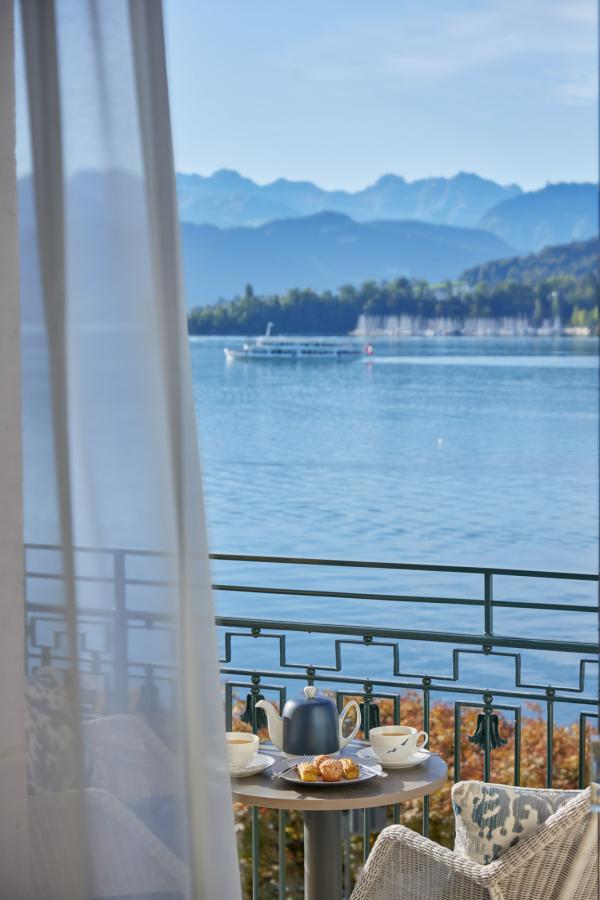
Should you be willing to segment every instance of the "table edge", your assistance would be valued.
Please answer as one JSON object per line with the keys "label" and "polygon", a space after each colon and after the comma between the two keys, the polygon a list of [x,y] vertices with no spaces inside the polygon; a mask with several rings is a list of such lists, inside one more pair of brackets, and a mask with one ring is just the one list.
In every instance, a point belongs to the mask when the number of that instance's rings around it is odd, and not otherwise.
{"label": "table edge", "polygon": [[313,797],[304,799],[300,797],[291,797],[288,802],[283,798],[266,797],[262,798],[251,798],[244,794],[243,785],[232,785],[232,801],[251,807],[261,807],[271,809],[305,811],[329,811],[374,808],[387,806],[431,795],[448,781],[448,765],[441,757],[437,757],[443,764],[444,770],[439,776],[423,785],[403,791],[397,795],[395,799],[387,799],[382,802],[381,796],[365,797],[357,797],[356,801],[352,802],[352,797],[338,799],[334,806],[324,804],[328,797],[324,791],[323,800]]}

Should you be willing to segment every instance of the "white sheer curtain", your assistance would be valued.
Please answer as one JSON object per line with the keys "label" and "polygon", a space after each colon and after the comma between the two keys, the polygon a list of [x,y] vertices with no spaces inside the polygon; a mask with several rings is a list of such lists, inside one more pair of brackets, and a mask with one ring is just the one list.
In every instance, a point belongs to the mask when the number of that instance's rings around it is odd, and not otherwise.
{"label": "white sheer curtain", "polygon": [[[224,739],[224,725],[180,269],[161,0],[20,0],[17,34],[19,157],[19,239],[21,278],[24,500],[27,619],[26,676],[16,671],[13,699],[23,696],[27,733],[27,827],[29,884],[22,894],[39,900],[104,897],[239,898],[240,888]],[[2,807],[0,817],[6,820],[19,812]]]}

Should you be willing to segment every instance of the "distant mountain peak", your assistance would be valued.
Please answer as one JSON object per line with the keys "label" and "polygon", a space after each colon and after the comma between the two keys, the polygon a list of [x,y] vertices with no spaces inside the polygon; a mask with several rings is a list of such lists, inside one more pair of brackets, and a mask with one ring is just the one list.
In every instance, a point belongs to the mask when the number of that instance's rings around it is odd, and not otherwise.
{"label": "distant mountain peak", "polygon": [[329,211],[324,211],[303,217],[286,217],[268,222],[260,226],[258,231],[282,234],[282,233],[305,235],[310,232],[319,233],[338,231],[343,230],[348,231],[358,224],[348,216],[341,213]]}
{"label": "distant mountain peak", "polygon": [[269,183],[264,187],[271,188],[283,187],[288,188],[292,187],[293,189],[303,188],[320,191],[324,190],[312,182],[305,180],[295,180],[282,177],[280,177]]}
{"label": "distant mountain peak", "polygon": [[404,184],[408,183],[404,178],[404,177],[394,173],[386,173],[378,178],[376,182],[375,181],[375,186],[381,187],[385,187],[389,185]]}
{"label": "distant mountain peak", "polygon": [[212,181],[221,185],[230,184],[234,186],[243,185],[258,187],[253,180],[232,169],[223,168],[218,170],[217,170],[209,177]]}
{"label": "distant mountain peak", "polygon": [[564,244],[574,240],[585,240],[598,234],[598,186],[592,183],[554,183],[535,191],[522,193],[502,201],[489,209],[482,217],[479,223],[480,227],[492,231],[523,251],[530,250],[536,251],[547,246]]}
{"label": "distant mountain peak", "polygon": [[300,221],[307,222],[311,222],[318,225],[345,225],[354,222],[349,215],[331,210],[324,210],[306,217],[305,217]]}

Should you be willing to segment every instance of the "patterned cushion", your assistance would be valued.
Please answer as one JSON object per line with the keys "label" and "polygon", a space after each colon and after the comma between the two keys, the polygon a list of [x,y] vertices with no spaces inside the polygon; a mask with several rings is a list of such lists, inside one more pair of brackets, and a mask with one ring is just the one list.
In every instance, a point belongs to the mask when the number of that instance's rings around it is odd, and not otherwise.
{"label": "patterned cushion", "polygon": [[452,799],[455,816],[456,834],[454,851],[458,854],[480,864],[490,863],[519,841],[532,835],[545,820],[580,792],[516,787],[470,781],[456,783],[452,790]]}
{"label": "patterned cushion", "polygon": [[27,680],[26,726],[28,792],[35,794],[72,789],[78,786],[80,763],[77,753],[76,732],[77,725],[67,695],[62,674],[51,667],[40,667]]}

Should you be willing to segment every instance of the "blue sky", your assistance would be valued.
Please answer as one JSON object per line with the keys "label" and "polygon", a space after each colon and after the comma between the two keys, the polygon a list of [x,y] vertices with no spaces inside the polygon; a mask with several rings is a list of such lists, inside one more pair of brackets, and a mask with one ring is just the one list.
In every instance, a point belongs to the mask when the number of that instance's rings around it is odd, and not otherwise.
{"label": "blue sky", "polygon": [[469,170],[505,183],[516,181],[529,190],[557,180],[597,180],[597,80],[595,0],[282,0],[164,0],[176,160],[178,170],[208,174],[219,168],[234,168],[262,183],[280,177],[310,179],[326,187],[360,188],[388,171],[410,179]]}

